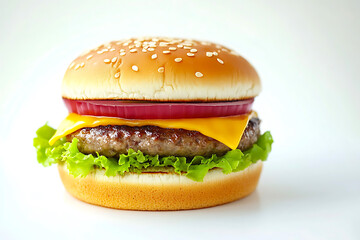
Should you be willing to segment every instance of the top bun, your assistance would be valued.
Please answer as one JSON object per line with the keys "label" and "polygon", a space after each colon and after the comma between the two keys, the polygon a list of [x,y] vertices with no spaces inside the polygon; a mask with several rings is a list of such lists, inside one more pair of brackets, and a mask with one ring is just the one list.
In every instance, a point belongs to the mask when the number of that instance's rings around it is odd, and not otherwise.
{"label": "top bun", "polygon": [[100,46],[81,55],[71,63],[64,76],[62,88],[62,94],[64,98],[81,100],[100,99],[144,100],[157,101],[221,101],[240,100],[257,96],[262,88],[258,75],[253,67],[243,58],[233,51],[221,45],[208,42],[175,38],[132,38],[120,41],[114,41]]}

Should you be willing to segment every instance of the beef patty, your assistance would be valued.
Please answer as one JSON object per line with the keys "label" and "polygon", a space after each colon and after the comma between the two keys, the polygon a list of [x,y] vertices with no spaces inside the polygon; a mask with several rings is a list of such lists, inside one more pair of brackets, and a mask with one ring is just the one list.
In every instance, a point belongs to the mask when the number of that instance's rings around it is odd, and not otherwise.
{"label": "beef patty", "polygon": [[[210,137],[204,135],[197,131],[193,131],[181,129],[162,128],[155,126],[132,127],[121,125],[109,125],[107,126],[101,126],[90,128],[83,128],[67,136],[67,141],[71,141],[75,137],[79,140],[78,145],[79,151],[88,154],[95,154],[96,152],[107,157],[115,157],[128,152],[128,149],[139,150],[145,154],[151,155],[170,156],[170,155],[177,156],[192,157],[197,155],[204,156],[210,156],[214,154],[221,156],[231,149],[222,143]],[[257,118],[252,118],[249,122],[244,132],[240,142],[238,148],[243,151],[251,147],[257,140],[260,134],[260,120]]]}

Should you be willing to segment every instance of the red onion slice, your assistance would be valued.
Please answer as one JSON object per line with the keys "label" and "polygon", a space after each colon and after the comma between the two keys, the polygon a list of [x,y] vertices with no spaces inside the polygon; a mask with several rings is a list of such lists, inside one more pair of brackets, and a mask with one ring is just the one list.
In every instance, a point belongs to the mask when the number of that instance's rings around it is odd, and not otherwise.
{"label": "red onion slice", "polygon": [[113,117],[132,119],[170,119],[193,118],[221,117],[245,114],[251,111],[253,100],[253,98],[239,101],[209,102],[205,103],[191,102],[155,102],[143,102],[114,100],[72,100],[63,98],[66,106],[71,113],[76,113],[82,115],[87,115]]}

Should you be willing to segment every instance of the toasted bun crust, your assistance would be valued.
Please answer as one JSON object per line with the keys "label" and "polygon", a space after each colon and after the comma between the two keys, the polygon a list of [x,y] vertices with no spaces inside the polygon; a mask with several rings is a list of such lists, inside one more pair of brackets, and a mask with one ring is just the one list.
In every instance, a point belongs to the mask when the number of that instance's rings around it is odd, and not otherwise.
{"label": "toasted bun crust", "polygon": [[257,96],[261,89],[260,80],[254,68],[243,58],[233,51],[221,45],[212,43],[185,39],[165,38],[134,38],[125,40],[107,43],[85,53],[73,61],[67,70],[63,80],[62,91],[62,96],[69,99],[85,100],[90,99],[112,99],[135,100],[166,101],[223,101],[247,99]]}
{"label": "toasted bun crust", "polygon": [[82,201],[93,204],[118,209],[141,210],[174,210],[193,209],[209,207],[231,202],[244,197],[248,195],[254,191],[258,182],[262,168],[262,162],[259,161],[242,171],[225,175],[218,169],[211,170],[205,177],[203,182],[196,182],[191,180],[186,177],[171,173],[144,173],[140,174],[132,173],[125,174],[124,176],[108,177],[104,176],[104,170],[96,170],[84,178],[75,178],[69,174],[65,164],[58,165],[60,176],[67,191],[72,195]]}

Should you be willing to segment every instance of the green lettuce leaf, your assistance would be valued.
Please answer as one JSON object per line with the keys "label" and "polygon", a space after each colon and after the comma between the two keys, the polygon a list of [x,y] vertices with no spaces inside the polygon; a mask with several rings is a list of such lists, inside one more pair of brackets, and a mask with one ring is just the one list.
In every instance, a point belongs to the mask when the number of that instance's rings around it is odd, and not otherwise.
{"label": "green lettuce leaf", "polygon": [[45,125],[39,128],[36,132],[37,138],[36,136],[33,140],[33,146],[36,148],[37,152],[37,159],[39,163],[46,167],[58,162],[62,159],[62,155],[64,151],[64,144],[66,141],[65,139],[61,139],[59,140],[52,146],[49,145],[49,139],[54,135],[56,130],[50,127],[46,124]]}
{"label": "green lettuce leaf", "polygon": [[32,142],[37,151],[37,161],[46,167],[53,164],[62,162],[66,163],[69,173],[75,177],[85,177],[96,168],[100,168],[105,169],[105,176],[114,176],[118,174],[122,175],[128,172],[140,173],[147,170],[160,169],[170,169],[176,173],[184,175],[192,180],[201,182],[211,168],[221,168],[223,173],[226,174],[243,170],[259,160],[265,161],[267,158],[272,146],[273,140],[270,132],[265,132],[251,148],[243,153],[238,149],[229,151],[223,156],[218,156],[214,154],[210,157],[196,156],[192,158],[169,156],[164,157],[144,155],[141,151],[136,151],[129,149],[127,154],[122,154],[117,158],[110,158],[100,155],[84,154],[79,151],[77,147],[78,139],[74,138],[71,142],[66,142],[65,138],[59,140],[51,147],[48,141],[56,131],[46,124],[37,130],[36,136]]}

